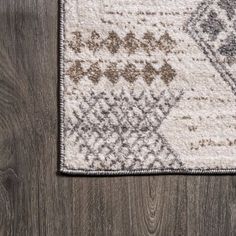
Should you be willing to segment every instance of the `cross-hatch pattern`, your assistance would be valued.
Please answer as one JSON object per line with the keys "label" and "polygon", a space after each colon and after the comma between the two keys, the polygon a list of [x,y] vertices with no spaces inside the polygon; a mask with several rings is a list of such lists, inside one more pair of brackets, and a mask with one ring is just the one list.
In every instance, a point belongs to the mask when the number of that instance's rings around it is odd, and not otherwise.
{"label": "cross-hatch pattern", "polygon": [[[78,151],[81,157],[85,159],[91,169],[123,169],[166,168],[182,167],[182,163],[175,152],[172,149],[163,135],[159,133],[159,128],[166,117],[179,100],[182,94],[181,92],[174,94],[167,90],[164,90],[159,94],[152,92],[143,91],[138,94],[133,92],[123,90],[119,92],[113,90],[111,93],[101,92],[91,92],[85,96],[81,94],[81,99],[78,110],[73,112],[73,117],[68,118],[67,122],[68,126],[66,131],[66,135],[68,139],[72,138],[75,144],[78,145]],[[72,124],[72,119],[77,121]]]}

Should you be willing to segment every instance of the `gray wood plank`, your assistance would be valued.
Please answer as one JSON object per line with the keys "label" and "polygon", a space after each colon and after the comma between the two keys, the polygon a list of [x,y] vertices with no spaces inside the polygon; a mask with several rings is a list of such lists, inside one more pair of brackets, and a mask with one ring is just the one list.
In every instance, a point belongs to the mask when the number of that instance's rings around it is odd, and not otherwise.
{"label": "gray wood plank", "polygon": [[134,177],[91,178],[73,178],[74,218],[81,221],[74,220],[73,226],[76,230],[76,235],[165,235],[187,235],[191,236],[198,235],[235,235],[235,187],[232,181],[236,177],[226,176],[145,176],[141,177],[138,176]]}
{"label": "gray wood plank", "polygon": [[106,177],[69,177],[57,175],[58,150],[57,145],[57,127],[58,123],[57,114],[58,59],[57,48],[58,0],[19,0],[15,1],[4,0],[0,2],[0,235],[27,235],[45,235],[52,236],[56,235],[127,236],[151,235],[170,236],[182,235],[197,236],[218,236],[236,235],[236,176],[178,176],[172,175],[152,176]]}
{"label": "gray wood plank", "polygon": [[[0,168],[3,173],[11,173],[20,181],[16,182],[12,177],[1,185],[1,189],[5,190],[2,197],[1,206],[5,211],[3,219],[12,227],[5,226],[2,230],[2,235],[58,235],[72,235],[70,208],[72,203],[71,190],[71,180],[67,178],[61,178],[56,175],[57,165],[57,42],[57,28],[58,6],[57,1],[32,0],[6,1],[0,1],[0,62],[1,85],[0,100],[0,121],[1,135]],[[7,205],[4,208],[4,201]]]}

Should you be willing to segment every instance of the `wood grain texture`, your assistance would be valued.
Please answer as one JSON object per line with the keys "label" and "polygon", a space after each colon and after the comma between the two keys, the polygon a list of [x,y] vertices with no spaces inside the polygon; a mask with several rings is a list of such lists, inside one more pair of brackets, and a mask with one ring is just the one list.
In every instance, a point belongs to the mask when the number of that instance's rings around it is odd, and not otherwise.
{"label": "wood grain texture", "polygon": [[58,0],[19,0],[15,1],[4,0],[0,2],[0,170],[0,235],[33,236],[42,235],[55,236],[81,235],[102,236],[141,236],[146,235],[175,236],[194,235],[205,236],[221,236],[236,235],[236,176],[183,176],[171,175],[156,176],[104,177],[100,178],[90,177],[72,177],[60,176],[56,174],[58,157],[57,140],[57,116],[58,56],[57,52],[58,44]]}

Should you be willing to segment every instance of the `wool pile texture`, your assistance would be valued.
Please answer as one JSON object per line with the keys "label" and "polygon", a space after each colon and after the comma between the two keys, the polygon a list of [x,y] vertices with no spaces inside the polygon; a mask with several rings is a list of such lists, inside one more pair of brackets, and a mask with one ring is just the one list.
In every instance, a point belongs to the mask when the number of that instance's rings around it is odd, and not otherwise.
{"label": "wool pile texture", "polygon": [[175,173],[236,173],[236,0],[81,0],[61,0],[60,7],[61,12],[60,17],[60,170],[65,173],[93,175]]}

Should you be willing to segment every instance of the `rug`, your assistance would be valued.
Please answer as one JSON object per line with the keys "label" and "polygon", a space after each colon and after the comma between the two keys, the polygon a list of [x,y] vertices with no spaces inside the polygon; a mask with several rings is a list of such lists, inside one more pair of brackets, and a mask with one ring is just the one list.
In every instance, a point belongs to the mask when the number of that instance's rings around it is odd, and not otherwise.
{"label": "rug", "polygon": [[236,0],[230,0],[120,0],[65,0],[60,3],[61,12],[60,17],[60,172],[69,174],[102,175],[176,173],[236,173]]}

